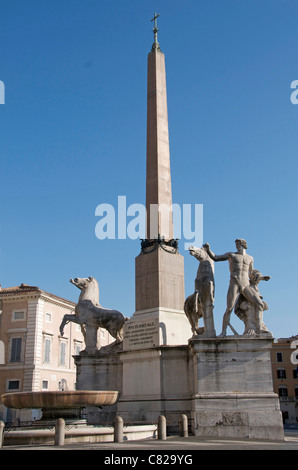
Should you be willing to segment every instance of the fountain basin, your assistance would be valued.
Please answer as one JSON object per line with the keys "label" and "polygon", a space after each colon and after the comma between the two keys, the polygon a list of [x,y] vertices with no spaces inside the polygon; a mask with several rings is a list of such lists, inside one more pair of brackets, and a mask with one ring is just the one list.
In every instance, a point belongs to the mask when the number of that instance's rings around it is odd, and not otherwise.
{"label": "fountain basin", "polygon": [[64,418],[68,424],[86,425],[86,419],[81,418],[81,413],[84,408],[91,407],[100,407],[109,406],[115,404],[118,398],[119,391],[95,391],[83,390],[81,391],[47,391],[25,392],[16,392],[6,393],[1,396],[2,403],[8,408],[25,409],[41,409],[42,417],[36,423],[42,425],[53,425],[58,418]]}
{"label": "fountain basin", "polygon": [[82,390],[80,391],[57,391],[23,392],[16,392],[6,393],[1,396],[2,402],[7,408],[28,409],[63,409],[72,408],[99,407],[113,405],[117,401],[119,393],[118,391],[94,391]]}

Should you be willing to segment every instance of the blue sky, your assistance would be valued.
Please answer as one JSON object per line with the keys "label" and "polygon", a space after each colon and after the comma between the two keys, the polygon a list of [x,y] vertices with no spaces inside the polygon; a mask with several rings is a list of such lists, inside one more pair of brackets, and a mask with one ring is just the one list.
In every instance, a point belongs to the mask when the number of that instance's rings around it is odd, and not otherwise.
{"label": "blue sky", "polygon": [[[140,250],[139,240],[98,240],[95,235],[95,208],[102,203],[117,204],[118,195],[126,195],[128,204],[145,202],[147,56],[153,41],[151,18],[156,10],[159,14],[159,41],[166,60],[173,203],[204,204],[204,238],[216,254],[234,250],[234,238],[245,238],[257,269],[272,278],[259,287],[270,311],[264,313],[264,321],[276,338],[298,334],[296,301],[297,289],[297,150],[298,106],[291,103],[291,82],[298,79],[298,4],[290,0],[184,0],[127,0],[56,0],[46,1],[1,0],[0,54],[0,79],[5,83],[5,105],[0,105],[0,156],[1,160],[0,209],[0,282],[4,288],[26,282],[76,302],[79,293],[68,281],[70,277],[95,276],[100,283],[100,302],[104,307],[120,309],[128,317],[134,313],[134,260]],[[218,263],[215,267],[216,284],[215,311],[216,330],[220,332],[229,280],[228,263]],[[180,244],[185,260],[185,293],[192,294],[197,263],[183,248],[183,239]],[[241,333],[242,327],[232,315],[232,323]]]}

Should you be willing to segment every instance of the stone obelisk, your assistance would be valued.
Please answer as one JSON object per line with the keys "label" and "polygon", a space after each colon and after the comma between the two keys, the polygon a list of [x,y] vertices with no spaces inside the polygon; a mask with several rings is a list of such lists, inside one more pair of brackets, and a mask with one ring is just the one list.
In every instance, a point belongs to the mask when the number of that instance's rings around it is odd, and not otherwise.
{"label": "stone obelisk", "polygon": [[[184,258],[178,251],[178,243],[173,238],[173,223],[170,160],[165,63],[165,57],[161,51],[157,38],[158,31],[156,22],[158,15],[154,15],[154,42],[148,57],[147,97],[147,149],[146,182],[147,238],[141,242],[141,252],[135,261],[135,312],[130,321],[140,324],[136,328],[143,333],[143,341],[134,334],[132,339],[128,332],[131,322],[125,327],[124,346],[128,349],[163,345],[186,344],[191,335],[188,321],[184,313],[183,308],[185,298],[184,291]],[[151,325],[151,331],[144,332],[140,323]],[[149,321],[153,321],[154,327]]]}
{"label": "stone obelisk", "polygon": [[[164,55],[161,51],[157,39],[157,25],[154,26],[155,38],[151,51],[148,56],[147,100],[147,144],[146,187],[147,234],[147,239],[157,239],[159,234],[167,240],[173,239],[172,197],[169,141],[166,82],[165,59]],[[164,206],[164,211],[159,210],[162,206]],[[156,15],[153,20],[156,22]]]}

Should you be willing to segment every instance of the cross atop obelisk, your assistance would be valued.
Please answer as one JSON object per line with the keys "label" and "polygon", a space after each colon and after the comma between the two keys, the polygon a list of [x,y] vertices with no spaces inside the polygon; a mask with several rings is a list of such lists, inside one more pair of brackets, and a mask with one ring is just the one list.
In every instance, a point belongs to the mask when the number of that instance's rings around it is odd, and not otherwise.
{"label": "cross atop obelisk", "polygon": [[154,30],[153,28],[154,36],[154,42],[152,46],[152,51],[159,50],[160,50],[160,47],[158,41],[157,36],[159,29],[157,27],[157,19],[160,15],[155,12],[154,17],[151,21],[151,22],[154,21]]}

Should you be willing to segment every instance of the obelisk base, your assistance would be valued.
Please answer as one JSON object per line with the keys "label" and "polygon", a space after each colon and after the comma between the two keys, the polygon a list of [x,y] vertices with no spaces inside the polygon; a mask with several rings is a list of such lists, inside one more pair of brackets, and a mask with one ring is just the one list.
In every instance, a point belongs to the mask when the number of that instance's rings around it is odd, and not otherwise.
{"label": "obelisk base", "polygon": [[135,295],[136,299],[135,308],[136,312],[139,312],[160,307],[173,310],[183,310],[185,298],[184,285],[184,257],[177,251],[171,251],[171,248],[158,246],[153,251],[139,254],[135,260]]}
{"label": "obelisk base", "polygon": [[190,325],[184,311],[162,308],[155,308],[137,312],[125,323],[124,330],[123,351],[132,351],[157,347],[162,346],[172,346],[187,345],[189,339],[192,335]]}
{"label": "obelisk base", "polygon": [[276,440],[284,440],[282,417],[279,404],[278,395],[273,392],[273,386],[270,351],[273,338],[263,338],[235,337],[230,337],[211,339],[199,339],[195,338],[190,340],[190,354],[192,354],[193,371],[195,383],[195,391],[192,401],[192,431],[194,435],[227,438],[250,438]]}
{"label": "obelisk base", "polygon": [[143,252],[136,257],[136,274],[135,278],[136,286],[136,311],[130,319],[124,326],[124,339],[123,350],[126,351],[170,345],[187,345],[189,339],[192,335],[189,322],[183,310],[185,298],[184,289],[184,258],[177,250],[165,245],[156,245],[147,252]]}
{"label": "obelisk base", "polygon": [[191,380],[189,380],[188,346],[162,346],[148,349],[133,351],[123,351],[121,354],[121,359],[123,366],[123,387],[121,396],[118,405],[118,414],[123,417],[125,422],[139,422],[156,423],[160,415],[165,415],[167,422],[167,426],[168,432],[174,431],[178,433],[180,419],[182,414],[186,414],[190,418],[191,406],[191,390],[190,388]]}

